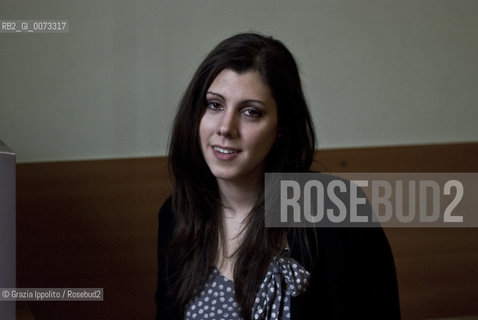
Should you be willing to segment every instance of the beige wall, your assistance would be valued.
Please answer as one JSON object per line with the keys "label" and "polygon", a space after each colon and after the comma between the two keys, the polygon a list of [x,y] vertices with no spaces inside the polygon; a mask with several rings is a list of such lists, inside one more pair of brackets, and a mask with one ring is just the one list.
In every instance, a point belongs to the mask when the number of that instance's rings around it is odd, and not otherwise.
{"label": "beige wall", "polygon": [[478,0],[445,1],[441,0],[402,1],[364,0],[294,1],[284,0],[244,1],[218,0],[64,1],[2,0],[0,4],[1,19],[69,19],[71,32],[64,34],[0,34],[0,138],[16,151],[18,162],[133,157],[166,154],[169,130],[176,104],[192,73],[206,53],[219,41],[236,32],[254,30],[273,35],[283,41],[294,53],[300,65],[307,94],[318,130],[319,148],[478,141],[478,70],[475,65],[478,54]]}

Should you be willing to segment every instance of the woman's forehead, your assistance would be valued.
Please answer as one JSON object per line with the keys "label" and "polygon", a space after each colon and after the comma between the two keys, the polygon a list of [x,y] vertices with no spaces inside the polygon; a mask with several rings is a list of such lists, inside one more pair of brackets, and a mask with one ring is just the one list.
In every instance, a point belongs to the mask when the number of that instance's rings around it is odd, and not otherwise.
{"label": "woman's forehead", "polygon": [[208,89],[208,93],[213,93],[218,94],[226,98],[243,98],[265,101],[273,100],[271,91],[268,85],[264,82],[261,74],[255,70],[251,70],[239,73],[231,69],[224,69],[215,78]]}

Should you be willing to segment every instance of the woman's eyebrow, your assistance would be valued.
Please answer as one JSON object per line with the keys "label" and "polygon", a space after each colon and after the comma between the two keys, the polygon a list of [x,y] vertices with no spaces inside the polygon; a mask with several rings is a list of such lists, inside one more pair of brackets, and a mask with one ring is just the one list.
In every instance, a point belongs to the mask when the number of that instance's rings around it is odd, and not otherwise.
{"label": "woman's eyebrow", "polygon": [[245,102],[243,103],[248,103],[252,102],[260,104],[265,106],[265,103],[264,102],[260,100],[251,99],[247,99],[243,101]]}
{"label": "woman's eyebrow", "polygon": [[[260,104],[264,106],[265,106],[265,103],[263,101],[254,99],[245,99],[247,100],[243,100],[242,103],[250,103],[252,102]],[[209,91],[207,91],[207,94],[211,94],[216,96],[222,99],[223,100],[227,100],[220,94],[215,92]]]}
{"label": "woman's eyebrow", "polygon": [[207,91],[207,94],[211,94],[217,96],[223,100],[225,100],[224,96],[221,95],[221,94],[210,91]]}

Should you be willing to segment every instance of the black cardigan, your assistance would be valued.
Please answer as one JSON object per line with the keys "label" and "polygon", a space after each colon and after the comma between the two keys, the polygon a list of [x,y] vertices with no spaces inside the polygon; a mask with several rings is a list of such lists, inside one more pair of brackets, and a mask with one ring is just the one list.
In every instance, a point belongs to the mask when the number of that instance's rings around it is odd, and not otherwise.
{"label": "black cardigan", "polygon": [[[306,292],[292,299],[291,314],[291,320],[302,319],[400,319],[398,292],[394,262],[389,244],[382,229],[378,228],[307,228],[306,233],[315,259],[311,262],[303,248],[292,244],[293,240],[290,235],[288,239],[291,246],[291,257],[295,259],[311,273],[311,280]],[[157,314],[155,319],[164,319],[168,320],[183,319],[184,317],[172,311],[170,301],[167,294],[168,289],[167,274],[167,248],[174,225],[174,217],[171,204],[171,197],[162,206],[159,215],[158,250],[158,283],[156,295]]]}

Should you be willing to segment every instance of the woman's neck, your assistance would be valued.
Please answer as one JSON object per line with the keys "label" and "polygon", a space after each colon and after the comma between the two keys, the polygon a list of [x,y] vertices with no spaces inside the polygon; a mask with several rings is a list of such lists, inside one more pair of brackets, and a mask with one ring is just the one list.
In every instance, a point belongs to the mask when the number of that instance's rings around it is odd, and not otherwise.
{"label": "woman's neck", "polygon": [[249,214],[255,205],[262,186],[261,180],[253,184],[249,183],[245,184],[236,183],[229,181],[218,179],[218,185],[222,203],[223,203],[222,211],[222,218],[224,238],[220,240],[219,249],[216,266],[223,275],[230,279],[233,279],[233,270],[235,262],[235,256],[234,254],[241,244],[247,228],[246,222]]}
{"label": "woman's neck", "polygon": [[218,184],[220,195],[224,210],[223,211],[225,219],[226,218],[245,218],[253,208],[257,200],[260,193],[260,189],[262,185],[259,181],[255,183],[242,184],[218,179]]}

